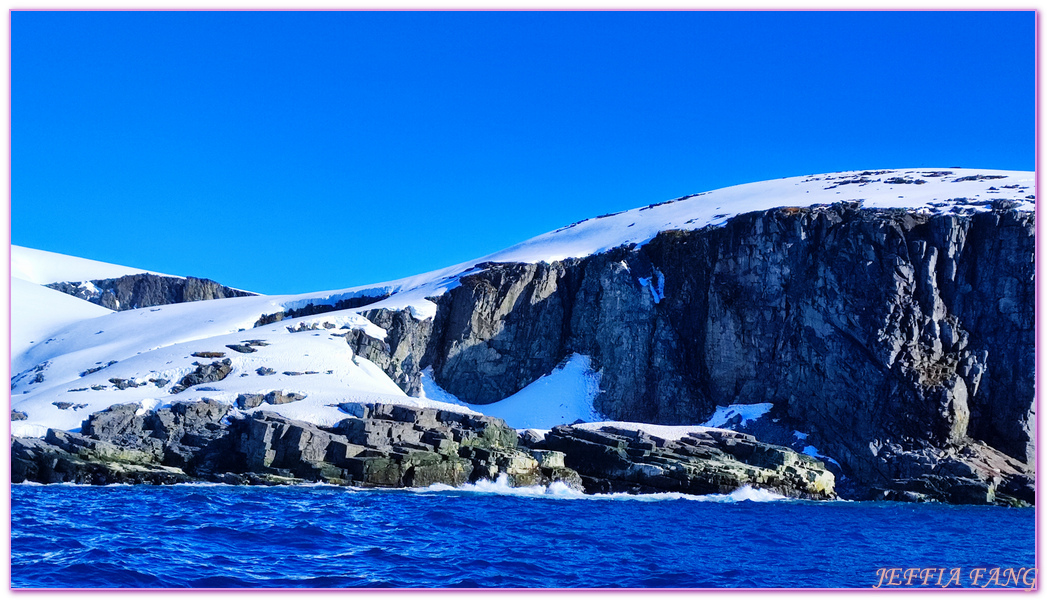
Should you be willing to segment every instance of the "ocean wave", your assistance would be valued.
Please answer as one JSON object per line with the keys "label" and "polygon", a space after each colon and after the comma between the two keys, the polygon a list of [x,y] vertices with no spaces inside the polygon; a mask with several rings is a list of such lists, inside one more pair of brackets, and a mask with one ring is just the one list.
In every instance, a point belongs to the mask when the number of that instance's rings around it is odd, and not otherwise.
{"label": "ocean wave", "polygon": [[447,492],[503,495],[507,496],[569,498],[573,499],[591,497],[560,482],[555,482],[546,486],[528,486],[512,487],[509,483],[507,474],[500,474],[496,481],[484,479],[456,487],[444,484],[434,484],[425,488],[414,488],[410,490],[419,493]]}

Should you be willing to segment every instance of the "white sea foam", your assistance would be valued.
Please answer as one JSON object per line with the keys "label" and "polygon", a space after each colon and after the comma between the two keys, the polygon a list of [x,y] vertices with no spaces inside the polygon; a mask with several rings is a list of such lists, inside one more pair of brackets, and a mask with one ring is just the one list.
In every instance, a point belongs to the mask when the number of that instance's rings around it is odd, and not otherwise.
{"label": "white sea foam", "polygon": [[508,476],[504,473],[499,475],[496,481],[491,481],[486,479],[456,487],[438,483],[425,488],[416,488],[412,490],[421,493],[444,492],[458,492],[530,497],[579,498],[590,497],[575,490],[560,482],[555,482],[547,486],[532,486],[512,487],[509,483]]}
{"label": "white sea foam", "polygon": [[496,481],[484,480],[456,487],[444,484],[434,484],[428,487],[410,489],[417,493],[462,493],[573,500],[603,500],[653,502],[671,500],[681,500],[720,503],[790,501],[794,499],[769,491],[745,486],[726,494],[693,495],[674,492],[668,492],[644,494],[617,493],[601,494],[586,494],[573,489],[560,482],[555,482],[547,486],[533,486],[511,487],[507,474],[500,474]]}
{"label": "white sea foam", "polygon": [[[338,489],[354,493],[404,493],[434,494],[447,493],[510,496],[528,498],[544,498],[568,500],[621,501],[653,502],[679,500],[728,504],[744,502],[763,502],[796,501],[791,498],[766,490],[744,486],[726,494],[693,495],[675,492],[640,494],[623,493],[587,494],[575,490],[560,482],[555,482],[547,486],[542,485],[513,487],[509,483],[507,475],[503,473],[494,482],[486,479],[456,487],[439,483],[423,488],[372,488],[339,485],[322,482],[298,483],[279,488],[325,488]],[[66,482],[47,484],[26,481],[12,485],[33,487],[54,486],[92,488],[136,487],[136,484],[116,483],[100,486],[89,484]],[[241,488],[246,486],[216,482],[195,481],[173,484],[169,487],[182,488]]]}

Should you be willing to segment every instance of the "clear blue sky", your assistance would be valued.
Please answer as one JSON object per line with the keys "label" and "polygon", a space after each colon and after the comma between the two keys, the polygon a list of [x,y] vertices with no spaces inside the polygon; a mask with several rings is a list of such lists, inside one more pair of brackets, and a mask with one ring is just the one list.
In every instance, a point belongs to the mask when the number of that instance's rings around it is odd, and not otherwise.
{"label": "clear blue sky", "polygon": [[262,293],[288,293],[340,288],[408,276],[481,256],[577,220],[738,183],[812,173],[884,167],[970,167],[1033,170],[1035,155],[1035,20],[1033,12],[845,12],[380,13],[372,12],[16,12],[12,13],[12,243],[175,274],[199,276]]}

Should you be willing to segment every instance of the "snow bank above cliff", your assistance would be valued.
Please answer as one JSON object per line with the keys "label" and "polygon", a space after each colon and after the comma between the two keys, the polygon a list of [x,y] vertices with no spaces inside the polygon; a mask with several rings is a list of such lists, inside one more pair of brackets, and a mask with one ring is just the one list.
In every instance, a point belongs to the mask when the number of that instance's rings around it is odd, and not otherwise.
{"label": "snow bank above cliff", "polygon": [[805,207],[842,202],[858,202],[861,207],[882,209],[903,208],[929,214],[980,212],[990,210],[990,203],[995,200],[1015,201],[1019,210],[1034,211],[1035,178],[1033,172],[963,169],[898,169],[894,170],[856,171],[795,177],[739,185],[701,193],[618,213],[591,218],[536,237],[481,259],[476,262],[548,262],[599,253],[625,244],[643,244],[664,230],[690,230],[721,225],[730,218],[739,214],[782,207]]}
{"label": "snow bank above cliff", "polygon": [[856,171],[793,177],[739,185],[691,195],[630,210],[583,220],[472,261],[403,279],[345,290],[341,293],[382,292],[390,296],[374,304],[371,308],[410,309],[421,319],[435,314],[435,305],[426,298],[441,294],[457,286],[459,277],[475,272],[485,263],[548,262],[591,255],[629,244],[644,245],[660,232],[670,230],[694,230],[722,225],[729,219],[740,214],[771,209],[822,206],[845,202],[869,209],[905,209],[925,214],[969,214],[991,210],[994,201],[1010,201],[1017,210],[1031,211],[1035,210],[1035,176],[1034,172],[973,169],[896,169],[892,170]]}

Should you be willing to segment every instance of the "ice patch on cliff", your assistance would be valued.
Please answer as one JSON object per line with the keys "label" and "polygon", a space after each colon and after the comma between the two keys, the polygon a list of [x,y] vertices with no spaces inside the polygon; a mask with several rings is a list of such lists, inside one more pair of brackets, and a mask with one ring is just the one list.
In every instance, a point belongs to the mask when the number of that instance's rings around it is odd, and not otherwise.
{"label": "ice patch on cliff", "polygon": [[804,447],[801,451],[802,453],[812,457],[824,460],[832,463],[839,467],[840,465],[836,460],[830,457],[824,455],[820,453],[816,447],[809,445]]}
{"label": "ice patch on cliff", "polygon": [[648,288],[652,295],[654,303],[657,304],[665,297],[664,292],[664,277],[661,272],[655,270],[653,277],[645,278],[638,278],[639,283],[644,287]]}
{"label": "ice patch on cliff", "polygon": [[743,427],[749,423],[762,417],[773,407],[773,403],[759,403],[755,404],[737,404],[726,406],[718,406],[714,414],[703,426],[717,428],[723,428],[735,425],[731,421],[737,421],[736,425],[739,426]]}

